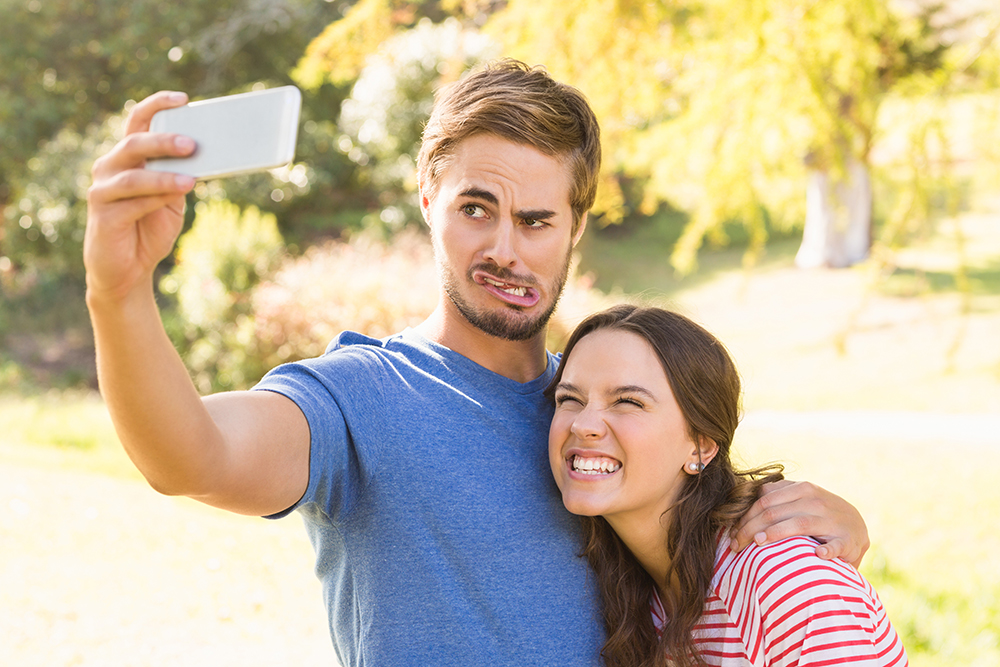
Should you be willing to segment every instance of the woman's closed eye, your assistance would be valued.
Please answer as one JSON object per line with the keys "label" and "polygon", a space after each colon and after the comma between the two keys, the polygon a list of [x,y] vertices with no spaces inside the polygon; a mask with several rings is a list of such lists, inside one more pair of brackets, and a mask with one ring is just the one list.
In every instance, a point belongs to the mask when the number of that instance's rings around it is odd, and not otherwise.
{"label": "woman's closed eye", "polygon": [[617,405],[618,404],[629,406],[634,406],[640,408],[644,408],[645,404],[637,398],[629,396],[624,396],[619,398],[615,401]]}
{"label": "woman's closed eye", "polygon": [[573,403],[577,404],[582,405],[582,401],[577,397],[573,395],[569,394],[557,394],[555,397],[555,402],[556,406],[561,406],[567,403]]}

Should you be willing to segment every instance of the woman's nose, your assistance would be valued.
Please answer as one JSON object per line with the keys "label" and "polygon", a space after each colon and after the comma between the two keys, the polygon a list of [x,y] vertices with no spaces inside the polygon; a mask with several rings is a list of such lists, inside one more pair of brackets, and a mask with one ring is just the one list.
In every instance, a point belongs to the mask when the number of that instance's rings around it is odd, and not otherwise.
{"label": "woman's nose", "polygon": [[577,437],[581,439],[598,439],[604,435],[606,431],[606,425],[601,415],[600,411],[592,407],[587,406],[576,416],[571,427],[571,432]]}

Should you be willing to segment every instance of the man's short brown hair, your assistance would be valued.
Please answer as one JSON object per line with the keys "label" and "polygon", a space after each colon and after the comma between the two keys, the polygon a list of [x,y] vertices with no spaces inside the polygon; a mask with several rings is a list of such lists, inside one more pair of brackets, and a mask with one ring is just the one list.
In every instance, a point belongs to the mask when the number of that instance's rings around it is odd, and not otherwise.
{"label": "man's short brown hair", "polygon": [[516,143],[528,145],[547,155],[567,158],[571,176],[570,203],[573,213],[574,231],[595,200],[601,157],[599,128],[595,115],[581,92],[570,86],[556,81],[541,67],[531,67],[514,59],[505,59],[490,64],[440,91],[425,129],[418,159],[418,175],[429,195],[434,195],[440,177],[461,141],[479,134],[491,134]]}

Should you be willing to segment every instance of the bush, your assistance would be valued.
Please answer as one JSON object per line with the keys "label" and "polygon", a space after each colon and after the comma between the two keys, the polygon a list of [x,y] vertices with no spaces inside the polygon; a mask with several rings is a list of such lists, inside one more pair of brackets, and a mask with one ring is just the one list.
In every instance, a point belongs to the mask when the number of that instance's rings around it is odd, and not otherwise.
{"label": "bush", "polygon": [[254,337],[267,368],[286,362],[321,355],[330,340],[343,330],[351,330],[375,337],[383,337],[419,323],[429,315],[437,303],[437,279],[430,245],[425,236],[416,231],[406,231],[395,236],[387,245],[368,235],[359,234],[348,243],[332,241],[311,248],[301,257],[287,260],[272,279],[258,286],[252,297],[255,326]]}
{"label": "bush", "polygon": [[82,134],[68,128],[61,131],[52,139],[43,143],[34,157],[27,161],[27,169],[12,180],[11,186],[16,200],[4,209],[0,237],[3,242],[1,255],[7,255],[12,274],[20,278],[39,270],[83,283],[82,247],[86,220],[86,193],[91,182],[90,169],[97,156],[108,151],[121,135],[124,116],[109,116],[105,123],[91,126]]}
{"label": "bush", "polygon": [[181,237],[176,252],[176,263],[172,271],[160,281],[161,291],[176,298],[176,318],[167,320],[167,328],[179,349],[199,389],[204,392],[240,388],[260,375],[259,357],[254,346],[254,319],[250,296],[255,286],[272,272],[280,260],[284,244],[274,215],[261,213],[255,206],[242,211],[227,200],[198,203],[193,227]]}

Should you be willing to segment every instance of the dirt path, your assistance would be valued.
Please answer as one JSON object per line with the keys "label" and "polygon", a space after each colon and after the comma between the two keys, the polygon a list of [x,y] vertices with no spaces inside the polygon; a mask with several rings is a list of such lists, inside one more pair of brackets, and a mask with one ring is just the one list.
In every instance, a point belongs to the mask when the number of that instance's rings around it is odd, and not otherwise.
{"label": "dirt path", "polygon": [[0,665],[24,667],[115,666],[141,667],[214,666],[337,665],[327,632],[319,585],[312,573],[312,551],[300,521],[295,517],[275,522],[226,514],[187,500],[158,496],[142,482],[0,460]]}

